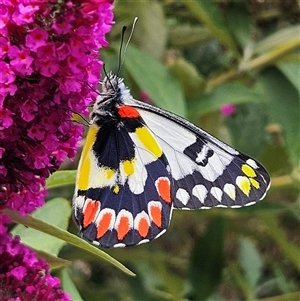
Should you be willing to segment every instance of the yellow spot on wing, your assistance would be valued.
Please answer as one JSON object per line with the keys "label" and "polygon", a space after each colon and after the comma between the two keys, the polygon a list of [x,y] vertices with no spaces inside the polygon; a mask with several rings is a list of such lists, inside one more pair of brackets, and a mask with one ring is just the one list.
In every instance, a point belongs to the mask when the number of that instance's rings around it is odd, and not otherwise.
{"label": "yellow spot on wing", "polygon": [[110,168],[107,168],[106,171],[106,177],[108,180],[112,178],[114,174],[114,170]]}
{"label": "yellow spot on wing", "polygon": [[247,177],[243,176],[238,176],[236,179],[236,183],[237,185],[242,191],[245,195],[249,196],[250,190],[251,188],[250,181]]}
{"label": "yellow spot on wing", "polygon": [[113,189],[113,192],[116,194],[118,194],[120,190],[120,189],[119,185],[116,184]]}
{"label": "yellow spot on wing", "polygon": [[132,161],[126,160],[123,162],[123,166],[125,174],[128,176],[134,173],[134,162]]}
{"label": "yellow spot on wing", "polygon": [[86,190],[88,189],[89,181],[91,170],[92,159],[91,158],[92,153],[91,150],[96,138],[96,135],[99,129],[99,127],[94,124],[90,126],[87,137],[86,138],[86,142],[84,146],[81,158],[79,163],[79,167],[77,173],[77,185],[79,190]]}
{"label": "yellow spot on wing", "polygon": [[253,186],[257,189],[261,188],[260,187],[260,183],[254,179],[250,178],[250,181]]}
{"label": "yellow spot on wing", "polygon": [[255,177],[256,175],[256,174],[253,168],[248,165],[244,164],[243,166],[242,164],[242,170],[244,173],[245,174],[249,177]]}
{"label": "yellow spot on wing", "polygon": [[158,158],[163,154],[162,150],[158,144],[154,137],[149,130],[145,127],[138,127],[135,132],[137,136],[144,146],[154,155]]}

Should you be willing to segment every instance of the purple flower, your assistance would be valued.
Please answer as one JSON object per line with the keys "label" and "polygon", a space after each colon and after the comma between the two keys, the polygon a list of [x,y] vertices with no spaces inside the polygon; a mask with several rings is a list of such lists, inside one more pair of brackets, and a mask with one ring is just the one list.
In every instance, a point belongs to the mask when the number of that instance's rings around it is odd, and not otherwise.
{"label": "purple flower", "polygon": [[141,92],[140,90],[140,94],[139,97],[140,101],[147,103],[151,103],[151,100],[149,95],[146,91],[142,90]]}
{"label": "purple flower", "polygon": [[96,89],[100,78],[100,69],[103,63],[98,60],[98,49],[108,44],[104,35],[109,32],[113,22],[112,5],[112,0],[81,1],[77,0],[63,2],[59,1],[7,0],[0,5],[0,67],[2,71],[0,78],[0,143],[1,147],[0,166],[0,205],[6,202],[7,207],[17,210],[22,214],[29,213],[44,203],[45,189],[45,181],[48,176],[59,167],[65,158],[74,156],[83,132],[82,126],[75,124],[71,121],[72,111],[86,112],[86,108],[96,97],[95,92],[90,87]]}
{"label": "purple flower", "polygon": [[29,247],[22,245],[18,236],[17,235],[14,239],[11,234],[6,232],[5,224],[10,222],[9,218],[0,214],[0,300],[5,301],[26,301],[30,300],[49,301],[54,301],[58,300],[65,301],[71,300],[68,294],[61,290],[59,279],[50,275],[49,271],[49,267],[45,260],[37,258],[36,253],[32,251]]}
{"label": "purple flower", "polygon": [[236,111],[236,106],[233,104],[228,104],[221,106],[220,110],[222,114],[226,117],[231,115],[235,113]]}

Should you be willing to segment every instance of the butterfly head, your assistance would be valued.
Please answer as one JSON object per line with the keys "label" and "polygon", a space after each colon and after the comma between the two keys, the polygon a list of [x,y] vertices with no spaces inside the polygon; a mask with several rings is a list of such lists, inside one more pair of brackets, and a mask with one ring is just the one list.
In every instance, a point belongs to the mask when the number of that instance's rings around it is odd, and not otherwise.
{"label": "butterfly head", "polygon": [[96,100],[91,116],[91,120],[96,116],[113,116],[115,111],[116,107],[123,104],[124,100],[132,98],[130,91],[125,85],[122,78],[118,76],[111,72],[109,72],[102,82],[102,88],[100,93]]}

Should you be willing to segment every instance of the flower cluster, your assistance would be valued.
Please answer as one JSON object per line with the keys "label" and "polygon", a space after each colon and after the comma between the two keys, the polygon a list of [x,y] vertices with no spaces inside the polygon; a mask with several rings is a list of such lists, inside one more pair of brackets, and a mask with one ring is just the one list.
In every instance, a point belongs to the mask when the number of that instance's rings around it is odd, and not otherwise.
{"label": "flower cluster", "polygon": [[71,121],[72,112],[86,112],[87,105],[97,97],[92,88],[96,89],[99,81],[102,62],[98,60],[98,49],[107,45],[105,35],[110,29],[113,22],[112,0],[95,0],[89,1],[81,0],[5,0],[0,2],[0,173],[0,299],[12,301],[39,300],[43,301],[70,300],[69,296],[60,289],[60,280],[49,274],[49,267],[45,261],[37,258],[35,253],[20,243],[19,237],[14,238],[8,233],[6,225],[10,223],[10,218],[3,214],[2,208],[8,208],[16,210],[23,214],[31,212],[44,203],[45,181],[49,174],[57,169],[66,157],[72,158],[75,154],[78,142],[83,131],[82,126],[75,124]]}
{"label": "flower cluster", "polygon": [[66,157],[72,158],[75,154],[78,142],[83,131],[82,126],[74,124],[71,120],[72,112],[86,112],[86,107],[95,97],[95,92],[91,91],[91,87],[96,88],[99,81],[102,62],[98,60],[98,49],[107,45],[105,35],[110,29],[113,22],[112,1],[108,0],[98,0],[88,1],[72,0],[66,1],[48,0],[5,0],[0,3],[0,159],[0,204],[12,209],[17,210],[22,214],[29,213],[43,204],[45,180],[51,172],[57,169]]}
{"label": "flower cluster", "polygon": [[14,300],[23,301],[31,300],[48,301],[54,301],[58,300],[65,301],[70,301],[70,296],[66,293],[60,289],[60,283],[59,279],[50,275],[49,268],[45,260],[36,258],[36,254],[27,247],[21,244],[18,236],[14,238],[8,233],[0,233],[0,299],[3,301],[10,301]]}

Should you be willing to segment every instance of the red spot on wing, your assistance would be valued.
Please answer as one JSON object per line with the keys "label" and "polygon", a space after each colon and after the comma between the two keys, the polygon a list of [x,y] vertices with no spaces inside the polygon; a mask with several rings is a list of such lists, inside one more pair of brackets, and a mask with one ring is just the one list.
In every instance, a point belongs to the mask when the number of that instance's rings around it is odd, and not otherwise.
{"label": "red spot on wing", "polygon": [[118,108],[118,115],[123,118],[139,118],[140,116],[139,112],[134,108],[130,106],[122,106]]}
{"label": "red spot on wing", "polygon": [[128,232],[129,232],[130,228],[129,218],[126,216],[122,216],[120,219],[119,224],[117,230],[117,234],[118,240],[122,240]]}
{"label": "red spot on wing", "polygon": [[158,193],[163,200],[167,203],[171,203],[171,190],[170,183],[169,179],[165,177],[162,177],[156,180],[156,186]]}
{"label": "red spot on wing", "polygon": [[91,223],[95,221],[95,218],[96,214],[100,208],[100,203],[99,201],[95,201],[91,199],[87,199],[85,208],[83,212],[83,226],[84,228],[91,224]]}
{"label": "red spot on wing", "polygon": [[155,205],[151,205],[153,206],[150,206],[150,215],[153,222],[156,226],[161,227],[162,225],[162,211],[160,207]]}
{"label": "red spot on wing", "polygon": [[138,227],[138,231],[140,235],[140,236],[145,237],[147,236],[149,229],[149,224],[146,218],[142,217],[139,222]]}
{"label": "red spot on wing", "polygon": [[97,227],[97,239],[100,239],[108,230],[109,229],[112,217],[112,214],[110,213],[104,213]]}

